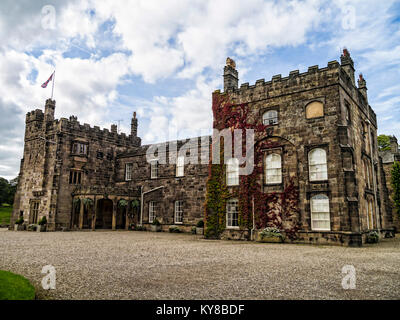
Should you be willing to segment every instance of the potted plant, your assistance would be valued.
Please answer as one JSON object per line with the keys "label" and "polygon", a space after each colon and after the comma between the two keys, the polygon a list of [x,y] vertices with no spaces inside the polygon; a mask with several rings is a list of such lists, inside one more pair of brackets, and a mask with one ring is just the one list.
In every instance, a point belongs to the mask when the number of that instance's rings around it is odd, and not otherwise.
{"label": "potted plant", "polygon": [[46,231],[47,220],[46,216],[43,216],[38,223],[38,226],[36,230],[38,232],[42,232]]}
{"label": "potted plant", "polygon": [[191,229],[191,234],[196,234],[196,229],[197,229],[194,225]]}
{"label": "potted plant", "polygon": [[170,226],[169,228],[169,232],[172,233],[180,233],[182,232],[179,227],[175,226]]}
{"label": "potted plant", "polygon": [[201,235],[203,235],[204,231],[204,222],[203,220],[199,220],[197,223],[196,228],[196,234]]}
{"label": "potted plant", "polygon": [[14,230],[17,231],[23,231],[24,229],[24,224],[23,226],[24,220],[22,216],[20,217],[15,221]]}
{"label": "potted plant", "polygon": [[161,232],[161,223],[159,222],[157,218],[156,217],[153,221],[152,225],[151,226],[151,231],[156,232]]}
{"label": "potted plant", "polygon": [[366,236],[366,242],[369,243],[378,243],[379,241],[379,236],[378,232],[374,231],[370,231]]}
{"label": "potted plant", "polygon": [[261,242],[269,242],[280,243],[284,242],[285,238],[284,236],[278,228],[272,227],[267,227],[259,233],[259,237],[258,241]]}

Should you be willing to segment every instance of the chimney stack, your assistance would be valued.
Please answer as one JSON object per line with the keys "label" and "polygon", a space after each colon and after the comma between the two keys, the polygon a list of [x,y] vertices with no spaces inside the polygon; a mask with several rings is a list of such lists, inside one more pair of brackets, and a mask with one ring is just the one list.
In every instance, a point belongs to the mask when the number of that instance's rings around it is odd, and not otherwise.
{"label": "chimney stack", "polygon": [[368,100],[367,91],[366,83],[365,79],[364,79],[362,74],[359,75],[358,83],[358,87],[359,91],[363,96],[368,104]]}
{"label": "chimney stack", "polygon": [[237,89],[238,87],[238,71],[236,70],[236,66],[235,61],[228,57],[226,60],[226,65],[224,68],[224,76],[223,74],[224,80],[224,89],[225,93],[228,89]]}
{"label": "chimney stack", "polygon": [[137,137],[138,120],[137,120],[136,116],[136,112],[133,112],[133,116],[131,122],[131,134],[132,138]]}
{"label": "chimney stack", "polygon": [[355,86],[355,81],[354,74],[355,70],[354,67],[354,63],[350,55],[349,51],[345,48],[343,49],[343,53],[341,56],[341,65],[342,67],[346,72],[349,76],[353,85]]}

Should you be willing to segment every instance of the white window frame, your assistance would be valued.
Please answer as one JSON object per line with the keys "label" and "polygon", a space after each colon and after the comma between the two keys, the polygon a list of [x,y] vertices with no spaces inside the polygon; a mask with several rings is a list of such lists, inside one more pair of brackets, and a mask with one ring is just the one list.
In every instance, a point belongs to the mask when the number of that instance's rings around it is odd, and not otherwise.
{"label": "white window frame", "polygon": [[149,223],[153,223],[156,217],[157,202],[155,201],[150,201],[149,204],[149,218],[148,216]]}
{"label": "white window frame", "polygon": [[183,156],[178,156],[176,162],[176,177],[180,177],[184,176],[184,171],[185,157]]}
{"label": "white window frame", "polygon": [[263,124],[266,125],[273,125],[278,124],[278,111],[276,110],[267,110],[263,115]]}
{"label": "white window frame", "polygon": [[239,208],[238,199],[234,198],[232,198],[227,200],[226,207],[226,228],[229,229],[238,229],[239,227]]}
{"label": "white window frame", "polygon": [[[266,156],[265,161],[265,183],[268,184],[278,184],[282,183],[282,159],[280,154],[278,153],[271,153]],[[278,157],[279,161],[270,161],[268,160],[274,157]],[[273,177],[279,177],[274,180],[273,181]]]}
{"label": "white window frame", "polygon": [[150,171],[151,179],[157,179],[158,177],[158,160],[151,160],[150,163]]}
{"label": "white window frame", "polygon": [[[309,180],[312,181],[323,181],[328,180],[327,156],[326,150],[322,148],[315,148],[311,150],[310,150],[308,154],[309,166]],[[318,151],[322,151],[324,155],[325,161],[323,161],[319,159],[312,159],[312,156]]]}
{"label": "white window frame", "polygon": [[179,200],[175,201],[175,211],[174,218],[175,224],[183,224],[183,202],[184,201]]}
{"label": "white window frame", "polygon": [[[329,198],[327,195],[323,194],[319,194],[312,196],[310,200],[311,222],[311,229],[315,231],[329,231],[331,230],[330,219],[330,205]],[[330,227],[317,227],[315,226],[315,222],[328,222],[329,226]],[[314,202],[319,200],[320,203],[318,207],[318,204]],[[322,207],[325,205],[327,207]]]}
{"label": "white window frame", "polygon": [[126,163],[125,166],[125,181],[131,181],[132,179],[133,163]]}
{"label": "white window frame", "polygon": [[227,186],[235,186],[239,185],[239,163],[238,159],[234,158],[230,158],[226,163],[226,182]]}

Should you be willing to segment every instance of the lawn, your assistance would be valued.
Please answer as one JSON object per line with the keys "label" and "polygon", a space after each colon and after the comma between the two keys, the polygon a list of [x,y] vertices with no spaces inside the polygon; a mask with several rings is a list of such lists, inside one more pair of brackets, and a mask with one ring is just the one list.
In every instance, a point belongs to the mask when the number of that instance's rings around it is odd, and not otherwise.
{"label": "lawn", "polygon": [[13,207],[11,206],[0,206],[0,225],[3,224],[9,224],[10,222],[10,218],[12,213]]}
{"label": "lawn", "polygon": [[35,290],[32,284],[27,279],[22,276],[6,271],[0,270],[0,300],[33,300],[35,297]]}

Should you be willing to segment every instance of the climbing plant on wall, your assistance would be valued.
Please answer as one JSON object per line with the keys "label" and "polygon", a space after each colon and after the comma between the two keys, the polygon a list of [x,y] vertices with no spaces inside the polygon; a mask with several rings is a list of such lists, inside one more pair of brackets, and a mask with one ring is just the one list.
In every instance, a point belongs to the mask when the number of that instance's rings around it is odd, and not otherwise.
{"label": "climbing plant on wall", "polygon": [[[294,238],[298,227],[297,221],[298,213],[298,189],[293,180],[286,185],[283,192],[268,194],[263,192],[262,187],[263,161],[263,150],[282,146],[277,142],[267,137],[268,126],[250,118],[250,112],[248,103],[234,104],[226,93],[222,94],[213,93],[212,109],[214,118],[213,127],[219,130],[231,128],[232,138],[235,129],[253,129],[255,137],[254,154],[254,171],[248,175],[240,175],[239,180],[239,187],[234,187],[231,193],[226,185],[226,167],[224,163],[224,144],[220,140],[220,164],[212,164],[210,159],[205,208],[205,236],[209,238],[217,238],[224,231],[226,223],[226,202],[228,198],[236,196],[239,200],[239,227],[250,230],[253,226],[253,209],[255,215],[254,219],[257,228],[263,228],[268,226],[276,227],[285,232],[289,238]],[[242,138],[242,154],[246,154],[245,145]],[[213,144],[218,142],[213,140]]]}

